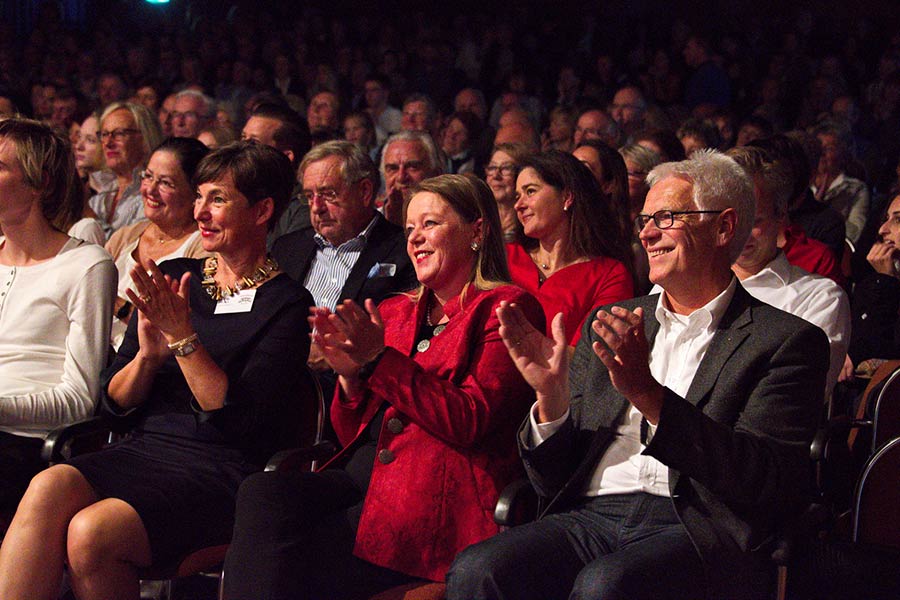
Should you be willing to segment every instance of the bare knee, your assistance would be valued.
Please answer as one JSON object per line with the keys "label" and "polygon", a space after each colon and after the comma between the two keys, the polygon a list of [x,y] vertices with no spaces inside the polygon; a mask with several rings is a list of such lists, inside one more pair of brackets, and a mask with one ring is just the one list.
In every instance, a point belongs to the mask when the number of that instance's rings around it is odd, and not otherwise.
{"label": "bare knee", "polygon": [[143,526],[131,507],[118,500],[104,500],[80,511],[69,521],[67,539],[67,553],[70,570],[77,575],[85,575],[102,570],[104,564],[114,561],[131,563],[136,566],[146,566],[149,562],[149,547]]}
{"label": "bare knee", "polygon": [[68,465],[57,465],[38,473],[31,481],[17,511],[17,516],[21,519],[34,518],[49,519],[54,517],[61,521],[67,521],[76,513],[96,500],[96,494],[78,470]]}
{"label": "bare knee", "polygon": [[91,511],[80,511],[69,521],[67,539],[67,553],[69,565],[73,572],[80,573],[95,571],[103,556],[109,558],[108,549],[105,545],[105,537],[103,533],[105,526]]}

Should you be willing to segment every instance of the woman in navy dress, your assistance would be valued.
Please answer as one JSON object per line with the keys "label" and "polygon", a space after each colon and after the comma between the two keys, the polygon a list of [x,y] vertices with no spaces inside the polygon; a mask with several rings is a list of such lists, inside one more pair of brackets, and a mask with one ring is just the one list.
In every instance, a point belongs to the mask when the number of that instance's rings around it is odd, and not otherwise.
{"label": "woman in navy dress", "polygon": [[296,394],[302,386],[309,345],[306,318],[312,300],[305,289],[282,273],[266,252],[266,233],[290,198],[294,175],[285,155],[253,142],[241,142],[218,149],[201,161],[195,180],[198,190],[194,211],[205,249],[215,255],[208,259],[180,259],[131,271],[135,289],[127,292],[137,310],[115,362],[102,374],[104,410],[136,420],[130,437],[121,443],[46,470],[33,479],[0,549],[0,598],[55,599],[66,563],[75,595],[80,599],[139,598],[138,569],[170,562],[193,549],[230,540],[236,490],[244,476],[261,469],[269,453],[294,441],[305,404]]}

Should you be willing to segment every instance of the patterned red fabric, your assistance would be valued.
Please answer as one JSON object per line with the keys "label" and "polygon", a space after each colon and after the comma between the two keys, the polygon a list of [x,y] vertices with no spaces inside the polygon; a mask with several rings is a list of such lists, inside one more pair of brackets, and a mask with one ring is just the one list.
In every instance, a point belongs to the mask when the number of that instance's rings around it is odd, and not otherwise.
{"label": "patterned red fabric", "polygon": [[458,551],[499,532],[491,514],[503,486],[524,474],[516,448],[516,433],[535,397],[513,364],[500,337],[496,309],[502,299],[519,304],[534,327],[544,330],[543,310],[535,299],[516,286],[503,286],[486,292],[470,288],[464,303],[452,299],[443,308],[450,319],[445,329],[430,340],[430,347],[410,358],[418,329],[424,321],[425,300],[415,303],[407,296],[392,297],[379,307],[386,326],[385,341],[388,348],[368,381],[368,391],[357,397],[345,398],[338,387],[331,410],[334,428],[345,449],[363,432],[383,401],[388,403],[377,446],[375,462],[357,534],[355,555],[370,562],[418,577],[441,581]]}

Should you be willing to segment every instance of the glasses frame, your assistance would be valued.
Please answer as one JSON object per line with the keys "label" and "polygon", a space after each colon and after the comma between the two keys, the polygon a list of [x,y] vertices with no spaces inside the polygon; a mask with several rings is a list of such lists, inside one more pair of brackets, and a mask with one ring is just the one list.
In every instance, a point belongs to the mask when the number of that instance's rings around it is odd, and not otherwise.
{"label": "glasses frame", "polygon": [[142,184],[147,184],[151,187],[155,182],[159,190],[168,193],[174,193],[178,189],[175,183],[168,179],[162,179],[157,176],[155,176],[146,169],[139,172],[139,177]]}
{"label": "glasses frame", "polygon": [[486,176],[492,176],[496,173],[499,172],[501,176],[513,176],[517,174],[518,170],[518,165],[511,163],[505,163],[500,165],[486,165],[484,168]]}
{"label": "glasses frame", "polygon": [[325,189],[327,190],[306,191],[302,191],[299,196],[310,206],[317,198],[320,199],[329,205],[334,205],[338,203],[339,192],[333,189]]}
{"label": "glasses frame", "polygon": [[125,137],[136,133],[140,133],[140,129],[132,128],[120,128],[110,131],[101,131],[97,134],[101,142],[106,142],[110,137],[115,141],[122,141]]}
{"label": "glasses frame", "polygon": [[[648,223],[652,220],[657,228],[661,230],[668,229],[674,225],[676,216],[695,214],[721,214],[725,210],[692,210],[682,211],[660,210],[651,215],[640,213],[635,217],[635,224],[639,231],[644,229]],[[661,221],[667,222],[664,226]]]}

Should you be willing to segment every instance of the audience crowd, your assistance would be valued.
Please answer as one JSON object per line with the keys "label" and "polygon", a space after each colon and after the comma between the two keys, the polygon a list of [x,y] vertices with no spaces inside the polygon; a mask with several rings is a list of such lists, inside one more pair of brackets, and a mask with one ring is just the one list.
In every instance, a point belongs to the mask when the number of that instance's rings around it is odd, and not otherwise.
{"label": "audience crowd", "polygon": [[[525,6],[455,12],[334,13],[308,5],[261,7],[243,2],[137,24],[103,13],[86,32],[70,27],[47,1],[25,39],[0,23],[0,265],[7,292],[0,292],[0,431],[5,541],[0,551],[0,596],[56,598],[64,568],[77,598],[136,597],[138,570],[235,535],[226,564],[226,598],[356,598],[397,586],[447,581],[448,598],[690,598],[701,585],[712,597],[759,598],[759,548],[801,507],[812,431],[825,415],[856,415],[865,379],[900,350],[900,33],[869,19],[837,24],[834,16],[795,8],[769,22],[673,14],[615,14],[617,4],[536,14]],[[317,474],[255,474],[309,414],[287,399],[315,378],[326,396],[325,434],[340,450]],[[41,472],[38,442],[51,428],[88,417],[95,409],[119,419],[134,413],[127,442]],[[489,516],[504,485],[527,475],[543,503],[542,524],[500,533]],[[651,545],[595,534],[601,520],[637,519]],[[682,582],[638,581],[634,569],[681,570]],[[188,517],[199,496],[208,507],[199,524]],[[875,577],[867,593],[879,598],[888,584]],[[840,597],[832,578],[817,583]],[[858,576],[854,555],[841,563]],[[564,544],[556,530],[578,531]],[[200,454],[199,471],[182,463]]]}

